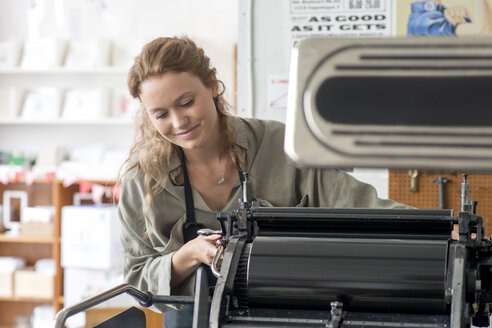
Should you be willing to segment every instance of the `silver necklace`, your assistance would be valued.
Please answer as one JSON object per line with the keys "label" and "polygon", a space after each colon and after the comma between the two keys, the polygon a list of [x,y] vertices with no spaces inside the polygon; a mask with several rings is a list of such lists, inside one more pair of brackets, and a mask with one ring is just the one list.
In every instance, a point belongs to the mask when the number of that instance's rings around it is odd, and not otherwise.
{"label": "silver necklace", "polygon": [[216,182],[217,186],[218,185],[222,184],[225,180],[225,176],[224,178],[225,173],[225,169],[227,160],[227,155],[226,158],[225,157],[222,173],[218,180]]}
{"label": "silver necklace", "polygon": [[214,181],[216,185],[220,185],[225,182],[225,171],[227,160],[227,155],[225,158],[223,167],[221,176],[216,180],[215,178],[211,178],[211,177],[205,174],[201,171],[195,166],[194,166],[197,171],[201,174],[209,179]]}

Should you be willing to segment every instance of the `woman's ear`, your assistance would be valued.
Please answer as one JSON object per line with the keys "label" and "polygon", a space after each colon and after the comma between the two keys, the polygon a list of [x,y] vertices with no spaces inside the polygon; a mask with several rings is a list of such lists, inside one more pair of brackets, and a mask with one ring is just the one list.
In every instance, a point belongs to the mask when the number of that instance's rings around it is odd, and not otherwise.
{"label": "woman's ear", "polygon": [[211,79],[213,82],[212,88],[212,92],[213,98],[216,98],[218,96],[219,92],[219,81],[217,80],[215,72],[212,72],[211,75]]}
{"label": "woman's ear", "polygon": [[217,97],[219,93],[218,88],[218,83],[217,81],[213,87],[213,98],[216,98]]}

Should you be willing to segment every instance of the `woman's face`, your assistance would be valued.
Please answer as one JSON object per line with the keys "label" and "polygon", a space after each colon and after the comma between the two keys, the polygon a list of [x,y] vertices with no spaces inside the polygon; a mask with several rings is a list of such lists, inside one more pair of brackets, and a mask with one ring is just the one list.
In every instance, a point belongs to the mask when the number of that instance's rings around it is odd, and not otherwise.
{"label": "woman's face", "polygon": [[170,142],[185,149],[195,149],[206,146],[210,146],[212,142],[219,142],[218,115],[213,98],[217,95],[217,91],[211,88],[206,88],[198,77],[188,72],[169,72],[146,80],[141,85],[140,99],[145,107],[152,123],[159,133]]}

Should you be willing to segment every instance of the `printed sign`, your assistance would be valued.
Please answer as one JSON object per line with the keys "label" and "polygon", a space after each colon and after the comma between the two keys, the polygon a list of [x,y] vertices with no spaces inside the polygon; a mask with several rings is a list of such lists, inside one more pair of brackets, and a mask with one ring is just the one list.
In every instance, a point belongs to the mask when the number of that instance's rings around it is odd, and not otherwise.
{"label": "printed sign", "polygon": [[395,29],[393,17],[395,1],[388,0],[291,0],[291,18],[290,31],[292,46],[296,45],[298,41],[305,38],[335,36],[340,37],[386,37],[395,35]]}

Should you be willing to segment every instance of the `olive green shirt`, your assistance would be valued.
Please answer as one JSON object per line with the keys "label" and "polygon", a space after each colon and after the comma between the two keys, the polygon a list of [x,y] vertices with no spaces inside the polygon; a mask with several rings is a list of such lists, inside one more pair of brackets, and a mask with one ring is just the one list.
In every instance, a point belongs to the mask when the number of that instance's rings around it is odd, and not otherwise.
{"label": "olive green shirt", "polygon": [[[253,183],[256,198],[264,206],[278,206],[291,207],[295,206],[345,208],[390,208],[404,206],[393,201],[378,198],[375,189],[370,185],[360,182],[348,174],[338,169],[298,169],[287,161],[283,151],[284,125],[278,122],[230,117],[231,122],[236,131],[234,146],[241,151],[246,160]],[[154,197],[149,213],[153,228],[150,235],[146,236],[142,208],[145,193],[142,172],[138,173],[135,178],[123,184],[119,206],[119,213],[122,224],[121,239],[124,251],[124,272],[126,281],[140,290],[151,292],[158,295],[193,295],[194,285],[194,275],[190,276],[176,289],[170,289],[171,257],[183,244],[182,226],[186,219],[186,212],[184,186],[175,180],[181,171],[181,162],[176,154],[171,160],[172,169],[164,189]],[[193,189],[196,221],[212,229],[220,229],[220,225],[216,218],[216,212],[207,205],[197,191]],[[242,195],[239,178],[234,185],[225,206],[221,211],[229,211],[239,208],[238,200]],[[162,311],[169,310],[167,306],[155,306]]]}

